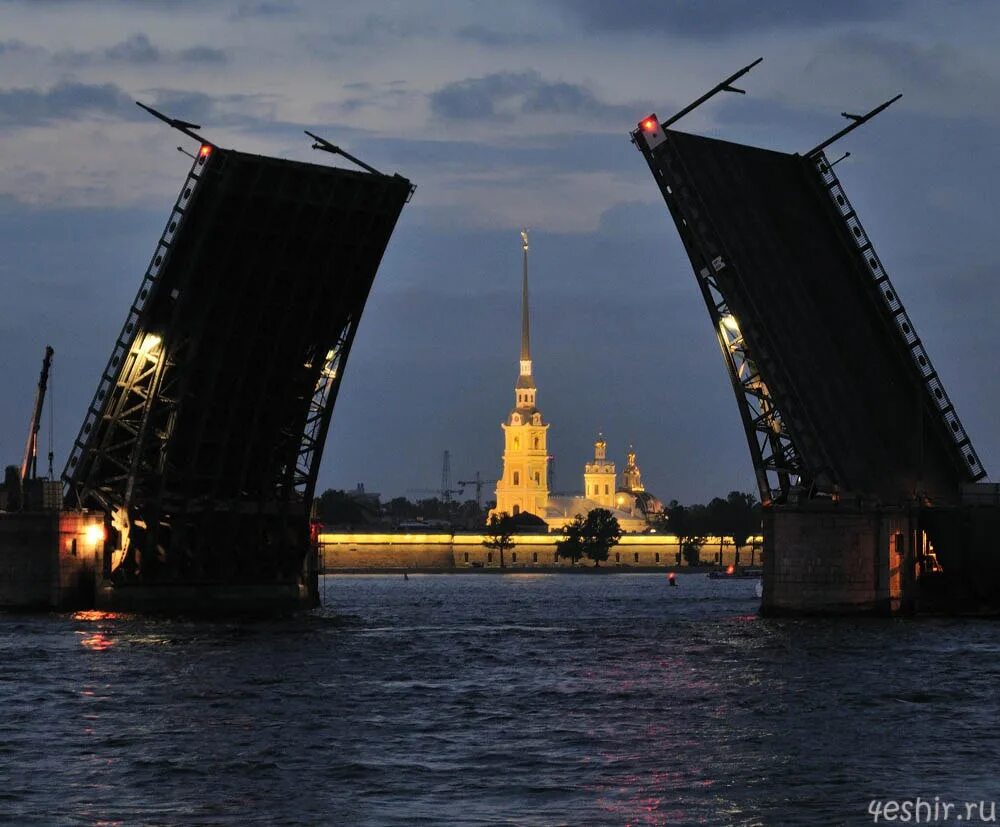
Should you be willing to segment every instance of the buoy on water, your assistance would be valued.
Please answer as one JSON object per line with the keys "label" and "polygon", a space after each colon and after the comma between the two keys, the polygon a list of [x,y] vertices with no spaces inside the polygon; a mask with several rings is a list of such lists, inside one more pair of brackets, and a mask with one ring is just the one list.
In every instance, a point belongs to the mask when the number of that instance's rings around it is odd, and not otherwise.
{"label": "buoy on water", "polygon": [[668,582],[669,586],[673,587],[677,586],[676,580],[676,576],[674,572],[670,572],[668,575]]}

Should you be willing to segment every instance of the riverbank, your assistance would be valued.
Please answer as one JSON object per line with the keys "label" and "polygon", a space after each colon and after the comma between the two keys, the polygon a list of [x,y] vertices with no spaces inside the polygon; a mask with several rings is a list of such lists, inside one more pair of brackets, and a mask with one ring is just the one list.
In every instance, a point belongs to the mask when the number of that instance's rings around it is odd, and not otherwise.
{"label": "riverbank", "polygon": [[[322,573],[328,576],[351,575],[512,575],[543,574],[580,575],[651,574],[665,574],[664,566],[594,566],[589,564],[575,566],[544,566],[505,568],[496,567],[482,568],[463,567],[409,568],[400,567],[394,568],[381,567],[375,568],[348,568],[326,569]],[[686,566],[665,567],[667,571],[673,572],[679,575],[696,574],[706,575],[710,572],[717,571],[719,567],[709,565],[692,567]]]}

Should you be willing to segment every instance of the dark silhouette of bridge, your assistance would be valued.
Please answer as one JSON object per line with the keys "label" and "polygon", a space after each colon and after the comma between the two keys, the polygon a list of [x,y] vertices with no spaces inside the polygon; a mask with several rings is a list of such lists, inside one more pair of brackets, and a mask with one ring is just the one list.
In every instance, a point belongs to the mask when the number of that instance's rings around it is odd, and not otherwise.
{"label": "dark silhouette of bridge", "polygon": [[[910,607],[931,585],[954,596],[989,568],[973,550],[997,514],[975,506],[997,492],[974,484],[985,476],[983,466],[888,274],[824,150],[899,98],[894,98],[863,116],[845,114],[851,124],[809,152],[792,154],[687,134],[669,128],[679,117],[719,92],[743,92],[730,85],[760,62],[756,60],[663,124],[654,114],[640,121],[631,137],[648,164],[684,245],[716,333],[738,404],[765,513],[765,609],[795,611],[879,610]],[[985,603],[997,597],[993,583],[975,597]]]}
{"label": "dark silhouette of bridge", "polygon": [[310,538],[310,511],[320,458],[351,346],[380,260],[413,185],[402,176],[382,174],[318,137],[314,147],[340,153],[364,168],[359,171],[253,155],[217,146],[193,131],[199,127],[152,113],[199,142],[197,152],[101,378],[64,472],[67,506],[101,509],[109,515],[105,570],[116,604],[149,607],[304,606],[316,601],[315,569]]}

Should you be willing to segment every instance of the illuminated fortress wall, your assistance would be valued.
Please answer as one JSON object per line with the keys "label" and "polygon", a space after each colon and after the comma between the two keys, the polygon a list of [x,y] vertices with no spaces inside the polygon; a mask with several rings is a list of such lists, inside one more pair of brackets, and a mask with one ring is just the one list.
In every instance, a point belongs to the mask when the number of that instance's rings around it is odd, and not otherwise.
{"label": "illuminated fortress wall", "polygon": [[[463,569],[500,567],[499,553],[482,546],[485,536],[473,534],[411,534],[377,533],[368,534],[324,533],[319,536],[322,564],[327,571],[350,569]],[[678,538],[672,535],[629,535],[622,538],[619,544],[611,549],[609,559],[603,566],[676,568],[680,549]],[[505,553],[505,565],[510,568],[570,567],[570,562],[555,560],[556,544],[562,535],[552,534],[514,535],[515,548]],[[700,549],[703,563],[736,564],[736,550],[730,538],[708,537]],[[762,541],[758,536],[739,549],[739,564],[760,566]],[[593,566],[589,560],[581,560],[577,566]]]}

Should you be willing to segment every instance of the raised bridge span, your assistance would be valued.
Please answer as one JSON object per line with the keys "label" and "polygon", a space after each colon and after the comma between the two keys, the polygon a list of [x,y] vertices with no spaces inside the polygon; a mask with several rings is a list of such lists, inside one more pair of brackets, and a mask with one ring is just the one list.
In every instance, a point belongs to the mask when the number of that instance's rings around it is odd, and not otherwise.
{"label": "raised bridge span", "polygon": [[[987,604],[996,599],[996,562],[982,559],[979,546],[996,522],[996,490],[977,484],[987,474],[872,242],[824,150],[831,142],[799,155],[688,134],[669,128],[676,119],[719,91],[738,91],[729,84],[757,64],[750,64],[664,124],[653,114],[639,122],[631,137],[647,163],[687,253],[716,334],[739,409],[765,514],[765,612],[909,611],[919,604],[940,606],[946,591],[952,603]],[[886,107],[889,101],[835,135],[839,137]]]}
{"label": "raised bridge span", "polygon": [[[321,455],[340,382],[375,274],[402,209],[414,190],[407,178],[383,174],[362,163],[360,171],[253,155],[218,146],[164,117],[200,144],[102,375],[63,474],[68,508],[98,508],[109,515],[104,572],[114,606],[152,608],[300,607],[317,600],[309,515]],[[317,148],[343,152],[319,138]]]}

